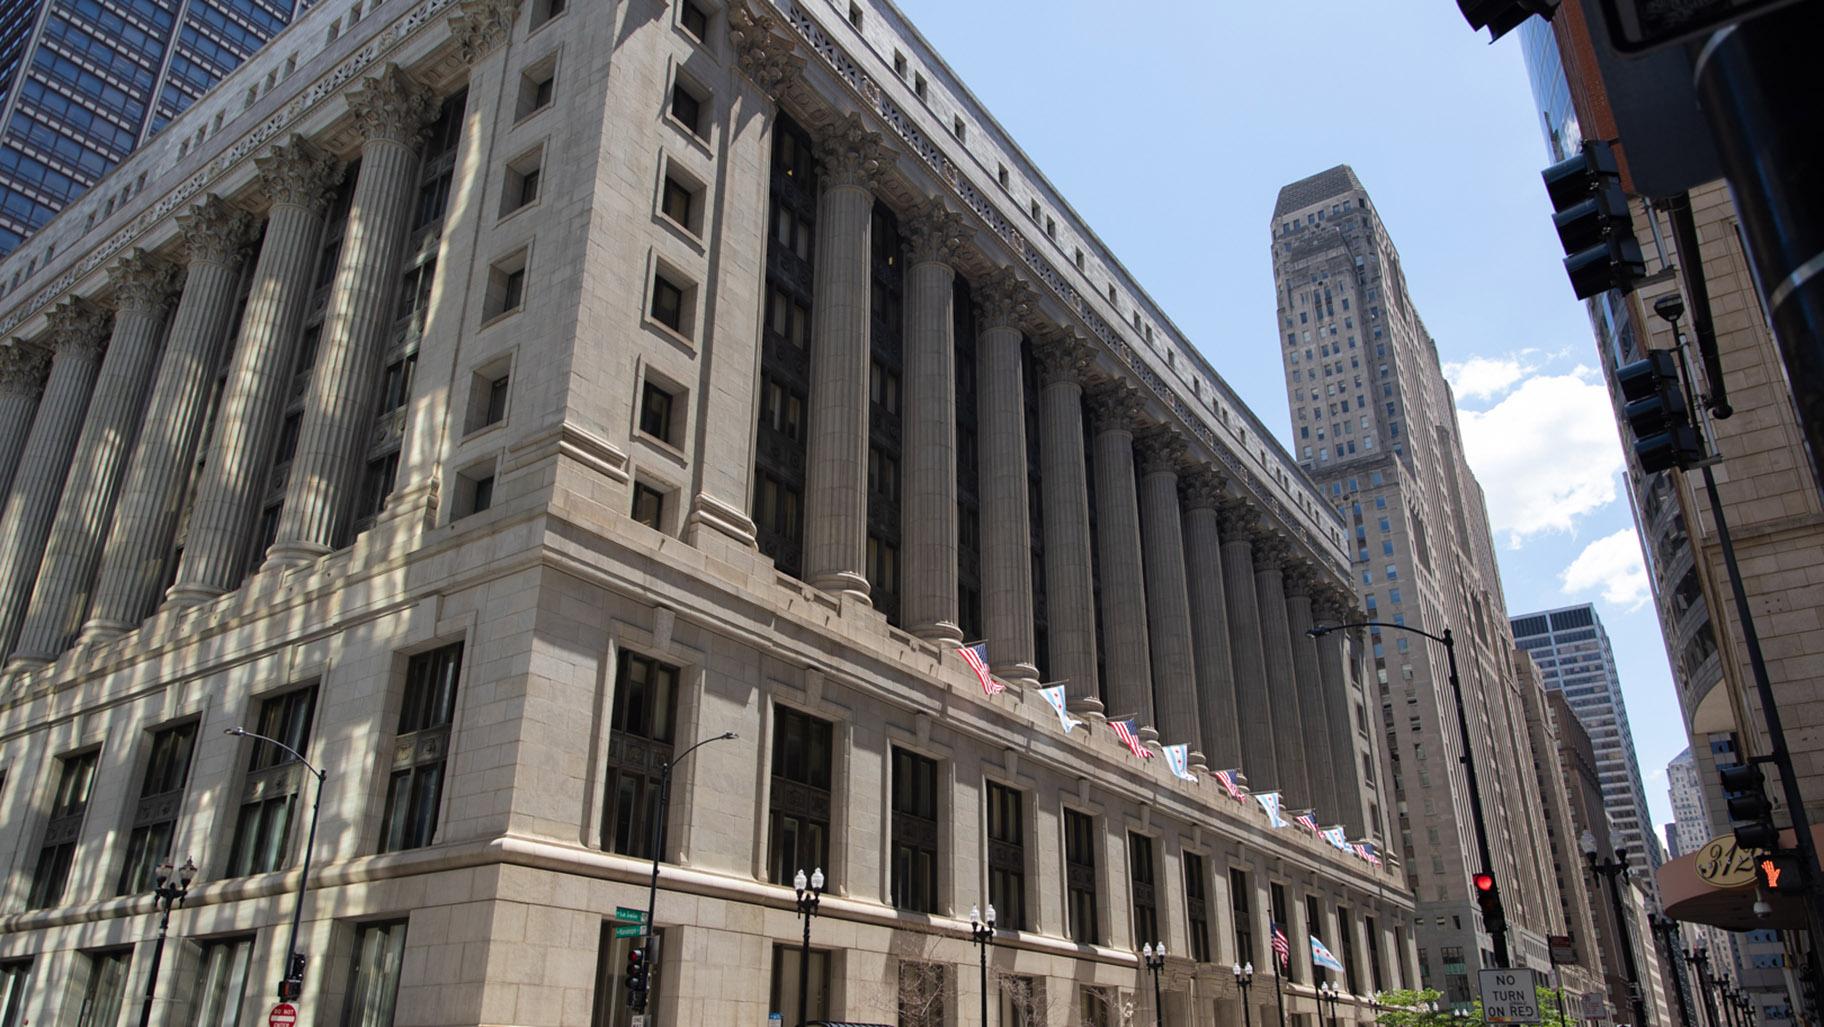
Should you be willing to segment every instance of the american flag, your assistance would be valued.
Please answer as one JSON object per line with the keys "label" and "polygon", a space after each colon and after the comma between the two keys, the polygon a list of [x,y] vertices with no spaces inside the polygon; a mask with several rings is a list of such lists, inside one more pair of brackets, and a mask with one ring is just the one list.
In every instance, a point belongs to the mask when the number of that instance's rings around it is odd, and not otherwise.
{"label": "american flag", "polygon": [[1378,855],[1374,846],[1371,842],[1354,843],[1355,852],[1360,858],[1372,865],[1378,866],[1382,865],[1382,860]]}
{"label": "american flag", "polygon": [[1133,719],[1110,721],[1111,726],[1116,735],[1134,755],[1143,759],[1153,758],[1154,753],[1142,743],[1135,733]]}
{"label": "american flag", "polygon": [[1239,770],[1222,770],[1215,773],[1216,778],[1230,797],[1239,802],[1246,802],[1246,797],[1238,782]]}
{"label": "american flag", "polygon": [[1310,830],[1315,834],[1321,833],[1321,829],[1310,812],[1299,813],[1294,820],[1300,825]]}
{"label": "american flag", "polygon": [[1289,967],[1289,956],[1290,950],[1289,941],[1281,924],[1275,921],[1271,923],[1272,938],[1271,943],[1271,948],[1281,967]]}
{"label": "american flag", "polygon": [[988,663],[987,642],[982,642],[961,647],[958,651],[978,679],[986,694],[991,696],[1005,691],[1006,686],[992,676]]}

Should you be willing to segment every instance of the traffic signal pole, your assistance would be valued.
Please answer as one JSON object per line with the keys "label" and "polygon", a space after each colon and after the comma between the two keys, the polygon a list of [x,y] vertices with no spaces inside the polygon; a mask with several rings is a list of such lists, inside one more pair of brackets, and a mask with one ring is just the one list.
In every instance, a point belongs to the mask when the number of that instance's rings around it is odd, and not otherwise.
{"label": "traffic signal pole", "polygon": [[1510,967],[1504,907],[1500,898],[1498,880],[1494,876],[1491,854],[1475,764],[1472,755],[1472,745],[1459,676],[1453,634],[1447,627],[1439,639],[1446,651],[1449,683],[1453,694],[1462,749],[1460,760],[1464,770],[1482,872],[1491,878],[1484,920],[1490,934],[1494,958],[1497,968]]}

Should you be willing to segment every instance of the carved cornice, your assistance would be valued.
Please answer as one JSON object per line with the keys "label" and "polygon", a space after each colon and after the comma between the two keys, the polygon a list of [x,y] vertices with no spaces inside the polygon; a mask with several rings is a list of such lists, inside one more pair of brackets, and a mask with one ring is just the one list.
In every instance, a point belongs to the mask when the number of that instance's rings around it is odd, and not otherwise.
{"label": "carved cornice", "polygon": [[1188,458],[1186,440],[1177,430],[1167,423],[1145,431],[1135,439],[1142,472],[1148,475],[1159,473],[1179,473]]}
{"label": "carved cornice", "polygon": [[37,395],[43,385],[49,362],[48,354],[39,349],[14,343],[0,348],[0,394],[30,397]]}
{"label": "carved cornice", "polygon": [[254,221],[246,211],[211,193],[189,210],[176,217],[190,261],[226,264],[236,262],[250,239]]}
{"label": "carved cornice", "polygon": [[70,298],[50,309],[46,314],[49,330],[49,347],[60,353],[67,349],[92,359],[99,358],[110,336],[109,327],[110,319],[106,311],[80,299]]}
{"label": "carved cornice", "polygon": [[1219,472],[1207,466],[1201,466],[1180,475],[1180,490],[1187,510],[1206,509],[1219,512],[1226,497],[1227,478]]}
{"label": "carved cornice", "polygon": [[266,153],[254,158],[262,190],[273,204],[288,204],[305,207],[320,216],[326,212],[346,167],[301,136],[293,133],[286,142],[274,144]]}
{"label": "carved cornice", "polygon": [[457,42],[464,63],[472,67],[509,38],[521,6],[521,0],[454,0],[455,8],[449,19],[451,32]]}
{"label": "carved cornice", "polygon": [[365,140],[383,140],[414,148],[421,142],[428,122],[435,108],[429,91],[394,63],[387,63],[381,71],[369,77],[358,87],[350,91],[347,100],[349,109]]}
{"label": "carved cornice", "polygon": [[1074,328],[1047,326],[1034,341],[1033,354],[1039,368],[1041,387],[1062,383],[1081,384],[1087,380],[1094,365],[1095,353],[1085,337]]}
{"label": "carved cornice", "polygon": [[1031,286],[1012,268],[999,268],[974,286],[974,297],[977,303],[981,327],[984,331],[1000,328],[1020,328],[1031,311],[1035,298]]}
{"label": "carved cornice", "polygon": [[965,215],[950,209],[941,198],[932,198],[899,223],[909,254],[909,266],[934,262],[954,266],[954,258],[969,236]]}
{"label": "carved cornice", "polygon": [[894,155],[880,134],[868,130],[858,114],[851,113],[839,122],[827,128],[817,141],[816,152],[820,167],[820,178],[826,188],[855,187],[872,190]]}
{"label": "carved cornice", "polygon": [[1094,432],[1099,434],[1108,431],[1133,431],[1140,418],[1142,401],[1137,388],[1126,380],[1101,380],[1091,387],[1086,396]]}
{"label": "carved cornice", "polygon": [[140,313],[157,317],[168,302],[176,286],[176,269],[161,259],[136,248],[109,267],[108,277],[113,289],[111,301],[116,311]]}
{"label": "carved cornice", "polygon": [[1218,508],[1220,533],[1224,543],[1237,542],[1252,542],[1261,532],[1261,521],[1258,511],[1250,501],[1234,498],[1222,500]]}
{"label": "carved cornice", "polygon": [[805,58],[797,51],[793,37],[780,19],[765,11],[756,11],[745,3],[738,2],[730,5],[727,12],[731,45],[740,67],[767,94],[776,94],[784,83],[802,74]]}

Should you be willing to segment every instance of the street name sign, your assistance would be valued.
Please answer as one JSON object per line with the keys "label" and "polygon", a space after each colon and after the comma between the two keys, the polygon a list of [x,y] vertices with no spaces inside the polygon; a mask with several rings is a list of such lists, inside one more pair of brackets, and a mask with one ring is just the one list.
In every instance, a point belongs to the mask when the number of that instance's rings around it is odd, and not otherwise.
{"label": "street name sign", "polygon": [[1541,1014],[1537,999],[1537,984],[1535,972],[1529,969],[1484,969],[1478,974],[1486,1024],[1540,1024]]}
{"label": "street name sign", "polygon": [[644,924],[627,924],[625,925],[617,925],[614,929],[614,935],[615,939],[632,938],[641,938],[647,934]]}
{"label": "street name sign", "polygon": [[615,919],[619,921],[641,924],[647,922],[647,914],[644,910],[622,906],[618,906],[615,911]]}
{"label": "street name sign", "polygon": [[298,1020],[298,1013],[296,1007],[289,1003],[281,1002],[273,1007],[270,1012],[268,1021],[269,1027],[295,1027]]}

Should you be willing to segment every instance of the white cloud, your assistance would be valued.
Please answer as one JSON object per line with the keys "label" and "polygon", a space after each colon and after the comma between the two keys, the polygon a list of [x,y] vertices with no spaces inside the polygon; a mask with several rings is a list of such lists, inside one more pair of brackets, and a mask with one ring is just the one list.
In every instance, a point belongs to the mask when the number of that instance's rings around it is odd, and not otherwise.
{"label": "white cloud", "polygon": [[1494,406],[1484,411],[1458,410],[1465,454],[1485,491],[1491,526],[1516,548],[1529,536],[1550,532],[1571,532],[1578,519],[1616,500],[1616,476],[1624,467],[1618,431],[1608,394],[1596,372],[1580,366],[1566,375],[1539,374],[1525,379]]}
{"label": "white cloud", "polygon": [[1640,545],[1634,529],[1630,527],[1590,543],[1559,576],[1562,592],[1575,597],[1598,589],[1605,602],[1631,610],[1640,609],[1650,598],[1648,578],[1642,560]]}
{"label": "white cloud", "polygon": [[1494,358],[1475,356],[1465,361],[1445,363],[1442,370],[1458,399],[1488,400],[1504,394],[1519,384],[1523,377],[1534,369],[1532,365],[1523,363],[1521,359],[1533,351],[1527,350],[1517,354]]}

